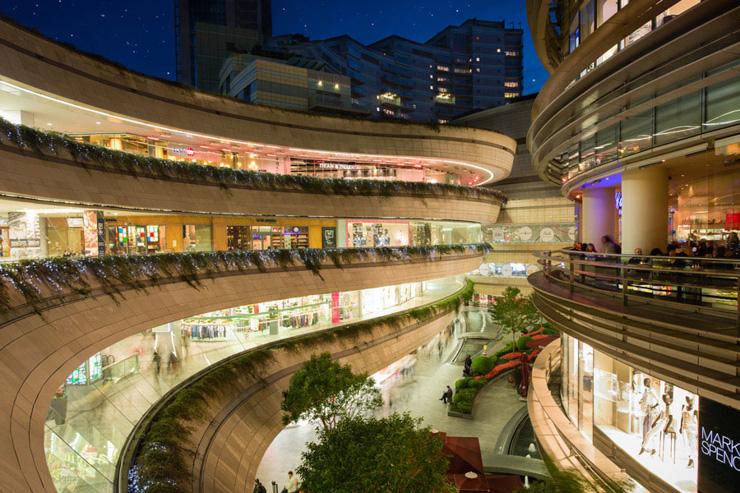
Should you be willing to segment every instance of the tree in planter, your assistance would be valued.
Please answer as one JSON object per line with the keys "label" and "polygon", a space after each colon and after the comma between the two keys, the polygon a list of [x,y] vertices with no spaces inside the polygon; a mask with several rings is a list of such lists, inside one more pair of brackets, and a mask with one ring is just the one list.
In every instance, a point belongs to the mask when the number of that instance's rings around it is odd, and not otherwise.
{"label": "tree in planter", "polygon": [[453,485],[447,481],[448,460],[443,452],[443,442],[440,437],[431,433],[429,428],[420,427],[421,420],[415,420],[410,415],[394,413],[384,419],[355,417],[344,419],[333,428],[321,430],[317,442],[308,444],[307,449],[302,455],[302,463],[297,469],[302,481],[302,487],[307,493],[408,492],[448,493],[456,491]]}
{"label": "tree in planter", "polygon": [[292,377],[287,391],[283,393],[281,408],[284,412],[283,421],[286,425],[299,419],[317,420],[324,431],[334,428],[342,419],[355,418],[382,405],[382,398],[372,379],[366,374],[353,374],[350,365],[342,365],[332,360],[329,352],[313,355],[306,365]]}
{"label": "tree in planter", "polygon": [[517,350],[517,334],[522,333],[533,325],[540,322],[542,318],[533,303],[530,297],[521,296],[521,291],[517,288],[511,287],[507,287],[502,296],[496,298],[492,306],[489,310],[493,319],[501,328],[503,334],[511,334],[512,340],[512,350]]}

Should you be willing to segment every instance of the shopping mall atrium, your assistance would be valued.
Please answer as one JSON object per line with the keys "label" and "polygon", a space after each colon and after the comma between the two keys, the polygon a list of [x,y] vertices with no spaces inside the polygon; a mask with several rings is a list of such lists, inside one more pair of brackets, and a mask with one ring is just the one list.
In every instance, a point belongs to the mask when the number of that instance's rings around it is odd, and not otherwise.
{"label": "shopping mall atrium", "polygon": [[[406,411],[430,428],[429,440],[443,440],[450,492],[559,491],[558,477],[575,477],[581,491],[714,493],[739,491],[740,469],[740,5],[734,0],[521,0],[519,7],[529,29],[500,27],[501,39],[494,39],[495,23],[468,23],[482,57],[496,57],[503,74],[521,72],[521,48],[494,48],[494,43],[519,43],[523,32],[549,76],[537,94],[506,96],[508,103],[461,114],[448,121],[420,122],[323,111],[299,111],[257,104],[146,75],[52,39],[9,18],[0,17],[0,378],[0,492],[259,492],[255,479],[272,491],[297,492],[286,473],[301,469],[302,452],[317,435],[307,419],[284,423],[284,392],[311,357],[320,353],[371,376],[384,400],[377,416]],[[415,69],[462,92],[481,71],[475,54],[446,66],[420,59]],[[529,326],[508,327],[500,309],[514,287],[521,292],[516,303],[532,306]],[[411,106],[419,91],[396,78],[397,106]],[[274,86],[285,90],[287,77],[275,68]],[[178,433],[165,436],[163,423],[176,423]],[[171,466],[151,467],[153,453]],[[452,403],[439,399],[449,384]],[[447,88],[441,105],[456,101]]]}

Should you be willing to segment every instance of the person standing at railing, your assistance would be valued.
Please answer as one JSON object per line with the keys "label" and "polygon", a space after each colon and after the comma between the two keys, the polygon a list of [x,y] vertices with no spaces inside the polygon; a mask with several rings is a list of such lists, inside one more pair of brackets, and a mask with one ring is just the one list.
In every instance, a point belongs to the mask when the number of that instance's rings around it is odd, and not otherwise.
{"label": "person standing at railing", "polygon": [[620,245],[613,241],[613,239],[609,235],[605,235],[601,238],[603,250],[603,253],[610,254],[621,254],[621,249]]}

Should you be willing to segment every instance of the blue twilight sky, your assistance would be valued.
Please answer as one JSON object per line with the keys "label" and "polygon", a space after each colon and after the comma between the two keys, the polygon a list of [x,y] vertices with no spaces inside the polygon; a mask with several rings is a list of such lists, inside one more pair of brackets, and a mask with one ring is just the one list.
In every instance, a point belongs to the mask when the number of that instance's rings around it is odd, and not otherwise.
{"label": "blue twilight sky", "polygon": [[[547,77],[547,73],[537,58],[530,39],[523,0],[273,0],[273,34],[302,33],[315,40],[347,33],[361,42],[372,42],[391,34],[396,34],[418,41],[424,41],[449,24],[457,24],[471,17],[487,20],[505,20],[524,29],[524,93],[537,92]],[[53,39],[73,44],[81,50],[96,53],[138,71],[158,77],[173,79],[175,73],[173,0],[0,0],[0,13]]]}

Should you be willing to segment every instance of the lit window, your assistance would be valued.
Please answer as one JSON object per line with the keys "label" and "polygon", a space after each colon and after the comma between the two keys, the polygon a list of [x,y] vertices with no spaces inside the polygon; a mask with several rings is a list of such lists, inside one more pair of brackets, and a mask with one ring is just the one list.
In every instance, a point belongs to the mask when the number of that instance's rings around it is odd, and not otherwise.
{"label": "lit window", "polygon": [[517,88],[518,86],[518,82],[514,82],[508,81],[504,83],[504,86],[508,88]]}
{"label": "lit window", "polygon": [[476,62],[480,62],[480,57],[476,57]]}
{"label": "lit window", "polygon": [[317,83],[318,88],[319,87],[323,87],[323,81],[319,80]]}
{"label": "lit window", "polygon": [[431,91],[432,90],[434,89],[434,86],[432,85],[429,86]]}
{"label": "lit window", "polygon": [[515,98],[519,96],[519,93],[517,92],[505,92],[504,95],[505,98]]}
{"label": "lit window", "polygon": [[497,53],[501,53],[501,49],[499,48],[497,48],[496,51]]}
{"label": "lit window", "polygon": [[340,88],[340,85],[337,83],[334,84],[334,89],[337,90],[341,89]]}

